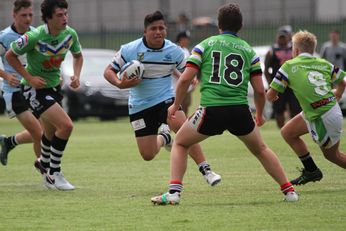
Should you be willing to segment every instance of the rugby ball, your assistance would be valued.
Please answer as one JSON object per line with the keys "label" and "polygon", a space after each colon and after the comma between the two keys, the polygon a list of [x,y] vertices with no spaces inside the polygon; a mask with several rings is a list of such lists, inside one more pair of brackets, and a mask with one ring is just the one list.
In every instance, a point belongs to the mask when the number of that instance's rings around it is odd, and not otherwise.
{"label": "rugby ball", "polygon": [[127,74],[127,78],[129,79],[136,78],[134,77],[142,78],[144,73],[144,66],[140,61],[136,60],[133,60],[123,65],[119,73],[118,74],[119,79],[123,79],[122,78],[125,72]]}

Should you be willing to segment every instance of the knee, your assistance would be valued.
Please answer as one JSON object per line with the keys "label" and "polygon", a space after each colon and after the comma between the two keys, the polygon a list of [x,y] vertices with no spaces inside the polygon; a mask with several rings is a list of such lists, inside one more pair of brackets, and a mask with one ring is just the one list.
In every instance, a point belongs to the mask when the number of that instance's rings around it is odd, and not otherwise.
{"label": "knee", "polygon": [[141,152],[140,154],[141,154],[143,160],[146,161],[150,161],[154,159],[155,155],[151,154],[153,153],[148,154],[150,153],[145,153]]}
{"label": "knee", "polygon": [[68,121],[64,123],[63,123],[61,127],[61,129],[64,133],[69,135],[71,134],[73,129],[73,125],[72,121]]}
{"label": "knee", "polygon": [[286,131],[288,130],[285,129],[285,127],[281,128],[280,131],[281,135],[286,141],[290,139],[290,133]]}

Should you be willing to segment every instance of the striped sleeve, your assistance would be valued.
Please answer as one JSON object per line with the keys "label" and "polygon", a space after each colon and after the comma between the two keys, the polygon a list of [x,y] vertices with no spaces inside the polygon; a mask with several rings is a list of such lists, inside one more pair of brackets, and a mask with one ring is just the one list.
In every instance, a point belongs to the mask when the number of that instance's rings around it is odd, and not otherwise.
{"label": "striped sleeve", "polygon": [[200,44],[196,46],[192,49],[191,55],[188,59],[188,62],[191,63],[192,63],[199,67],[201,65],[202,61],[202,57],[204,50],[204,49]]}
{"label": "striped sleeve", "polygon": [[331,74],[333,84],[336,84],[343,80],[345,77],[346,73],[338,67],[333,65],[332,76]]}
{"label": "striped sleeve", "polygon": [[280,68],[277,73],[275,77],[272,82],[271,81],[270,87],[277,91],[281,93],[283,93],[288,85],[288,76],[286,72],[281,68]]}

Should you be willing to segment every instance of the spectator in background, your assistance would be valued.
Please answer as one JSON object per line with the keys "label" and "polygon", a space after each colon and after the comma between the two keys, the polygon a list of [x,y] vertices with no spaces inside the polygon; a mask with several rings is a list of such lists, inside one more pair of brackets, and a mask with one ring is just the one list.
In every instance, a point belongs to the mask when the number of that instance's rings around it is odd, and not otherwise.
{"label": "spectator in background", "polygon": [[[283,26],[278,29],[276,36],[276,42],[271,48],[266,55],[265,60],[265,67],[264,72],[267,82],[271,83],[281,65],[286,61],[292,58],[291,33],[291,27],[287,26]],[[273,113],[278,127],[281,128],[285,125],[285,113],[288,106],[289,112],[289,116],[292,118],[299,113],[301,109],[299,104],[291,89],[287,89],[283,94],[279,93],[280,95],[279,99],[273,103]]]}
{"label": "spectator in background", "polygon": [[329,38],[330,40],[324,43],[321,48],[320,53],[321,58],[323,58],[327,60],[333,64],[337,66],[343,70],[345,70],[346,66],[346,44],[340,41],[340,32],[337,30],[331,30],[329,34]]}
{"label": "spectator in background", "polygon": [[180,32],[187,31],[189,29],[189,25],[190,21],[186,14],[183,12],[181,13],[180,13],[176,22],[176,27],[178,32]]}

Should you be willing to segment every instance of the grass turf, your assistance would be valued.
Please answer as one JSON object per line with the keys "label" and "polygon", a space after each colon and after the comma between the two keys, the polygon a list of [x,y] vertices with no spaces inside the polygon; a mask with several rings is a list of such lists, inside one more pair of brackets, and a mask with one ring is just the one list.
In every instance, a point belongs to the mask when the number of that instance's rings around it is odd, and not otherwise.
{"label": "grass turf", "polygon": [[[148,162],[143,161],[138,152],[133,133],[127,118],[115,121],[101,122],[94,120],[83,120],[75,123],[74,130],[64,155],[62,167],[66,178],[78,188],[73,191],[67,192],[47,190],[42,184],[42,178],[33,168],[34,156],[31,145],[27,144],[18,146],[9,154],[8,166],[0,166],[0,230],[36,230],[197,230],[345,230],[346,202],[346,175],[344,170],[326,161],[317,147],[307,135],[305,138],[316,162],[324,173],[322,182],[308,184],[297,188],[300,195],[300,201],[296,203],[282,203],[283,197],[277,184],[268,176],[255,158],[248,152],[240,141],[227,133],[202,142],[202,146],[214,171],[222,175],[222,183],[214,188],[210,187],[202,178],[195,164],[190,160],[184,183],[181,205],[175,206],[153,206],[150,202],[150,197],[166,191],[169,178],[169,153],[164,150],[152,161]],[[298,175],[296,167],[301,166],[300,162],[282,139],[274,121],[270,121],[261,128],[262,135],[267,143],[278,155],[289,177],[292,178]],[[17,121],[0,116],[0,132],[4,134],[12,134],[22,129]],[[346,142],[342,140],[341,149],[346,150]]]}

